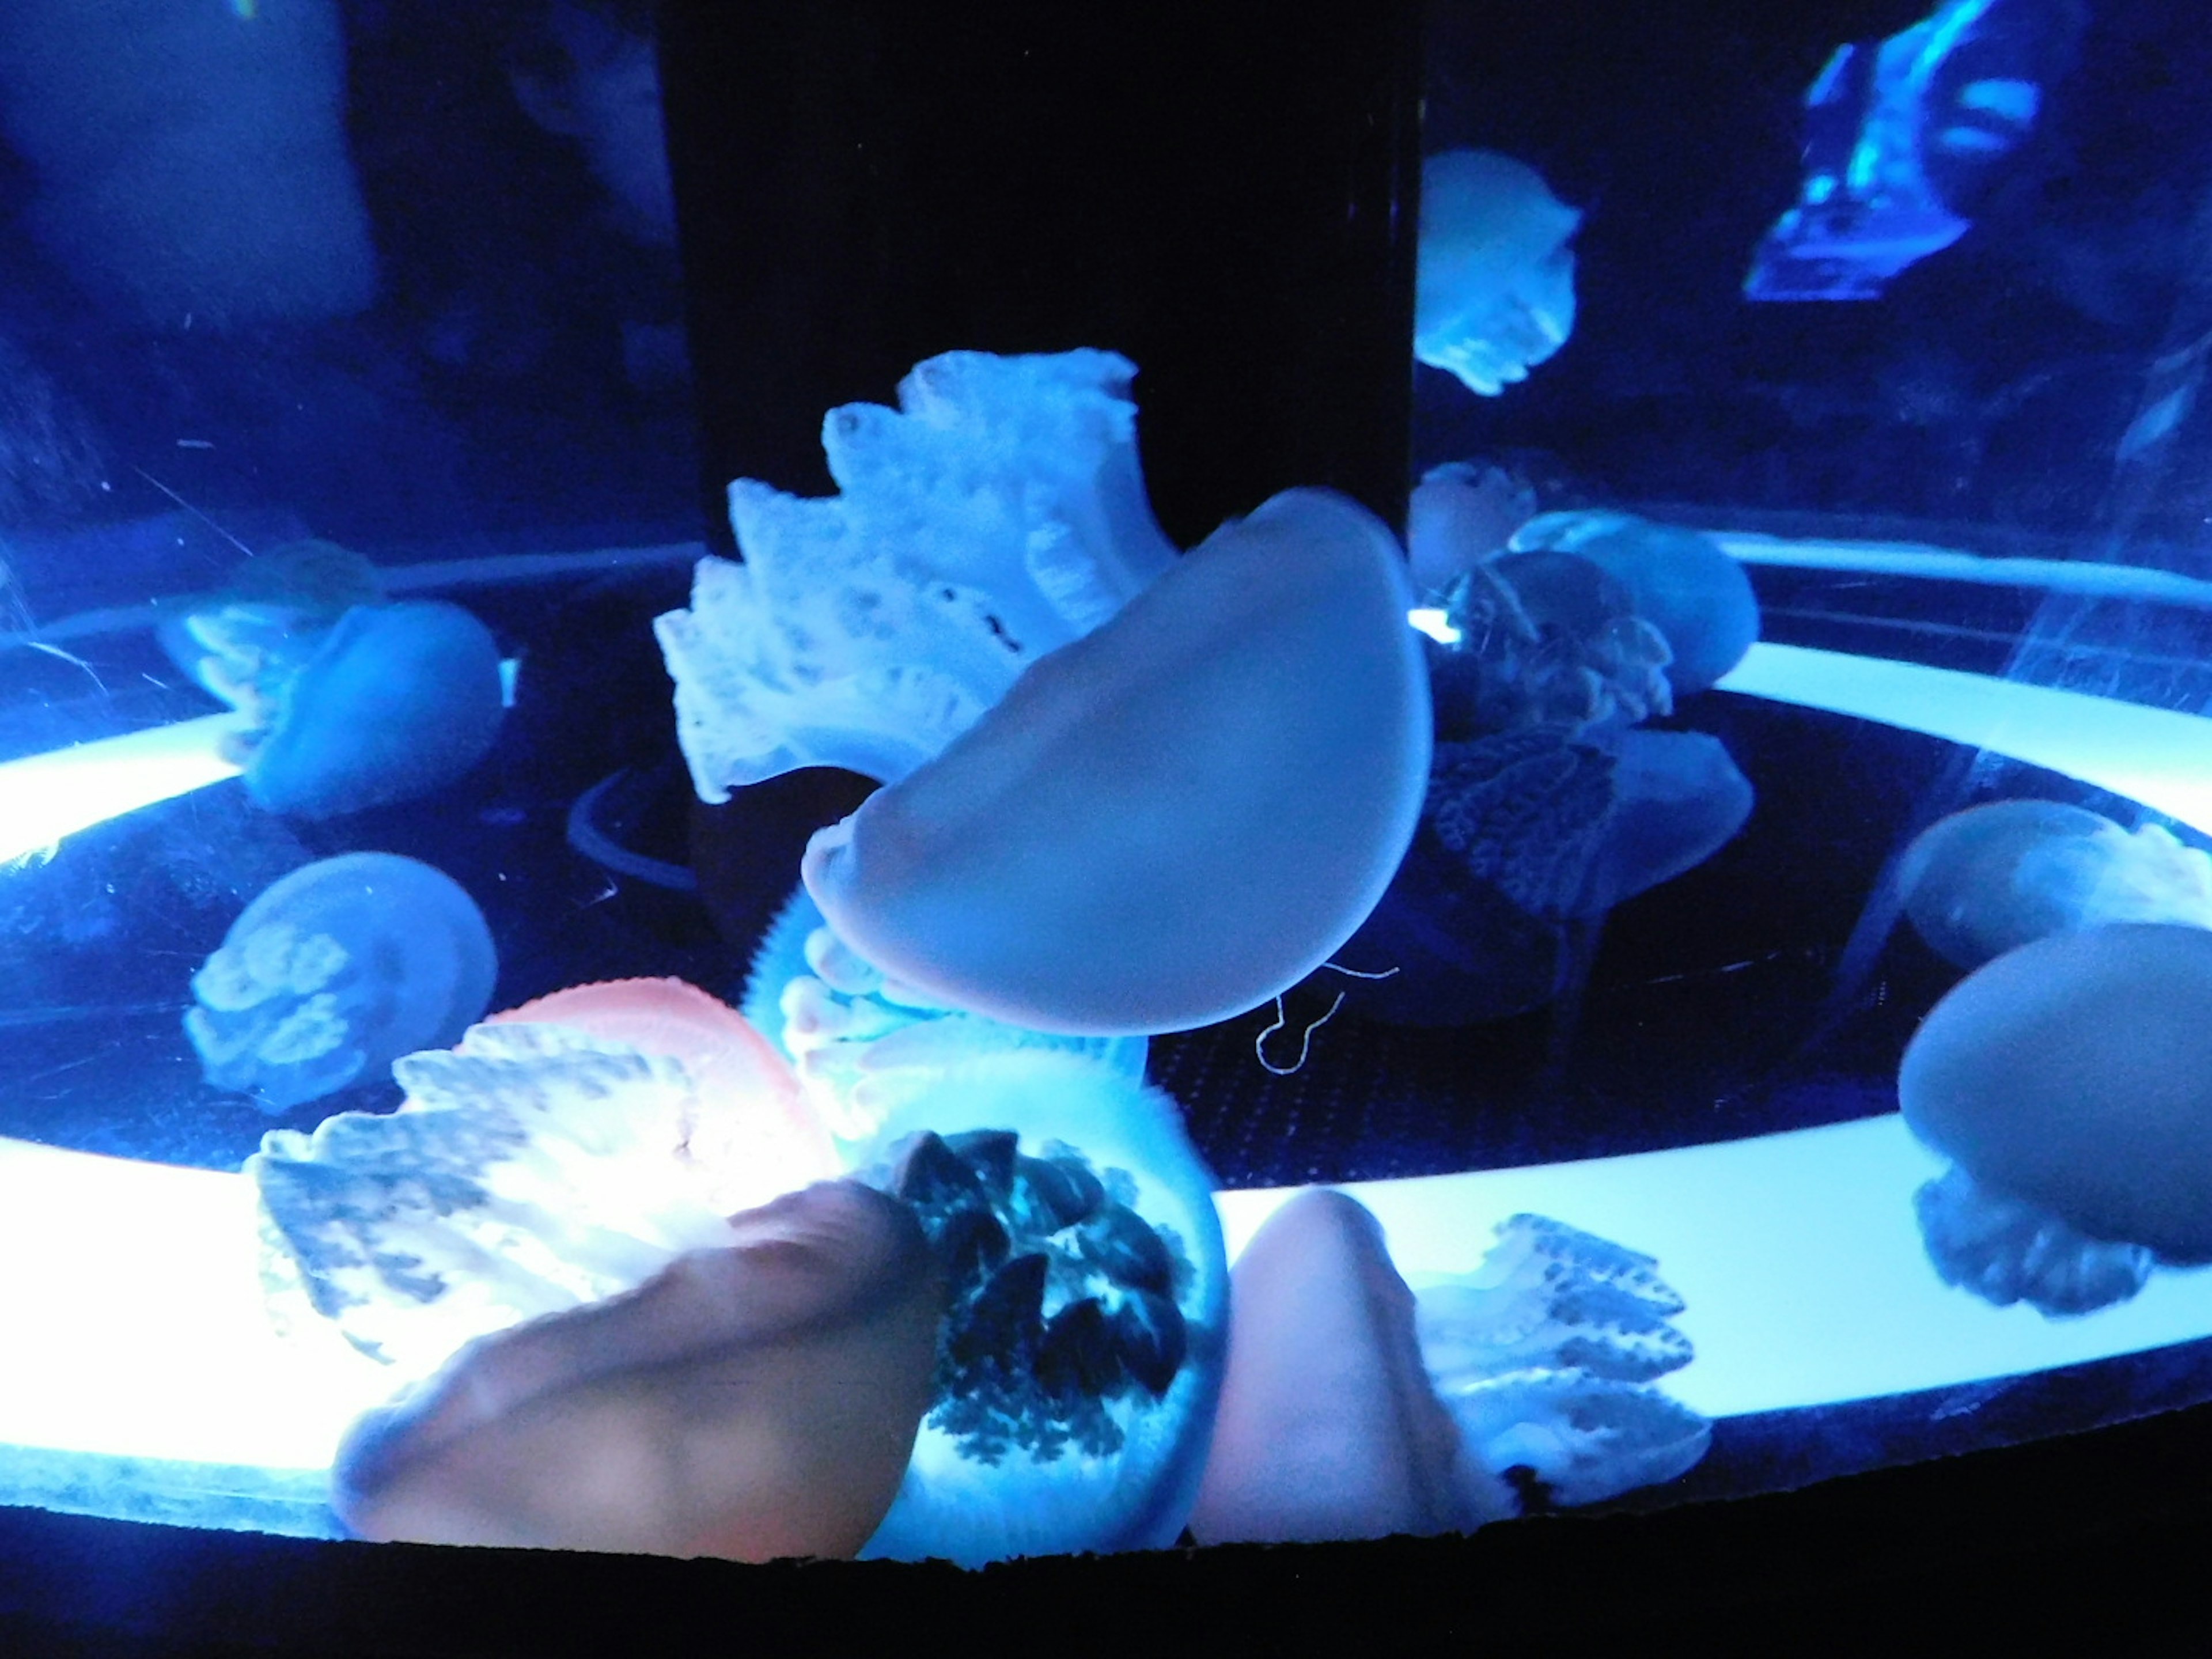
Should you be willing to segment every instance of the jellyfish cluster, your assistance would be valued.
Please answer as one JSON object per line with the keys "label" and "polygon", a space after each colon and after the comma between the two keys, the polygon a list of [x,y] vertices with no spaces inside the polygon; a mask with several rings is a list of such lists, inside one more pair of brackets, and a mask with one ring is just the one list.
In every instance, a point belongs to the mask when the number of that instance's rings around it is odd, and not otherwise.
{"label": "jellyfish cluster", "polygon": [[496,643],[483,623],[460,606],[436,600],[387,601],[368,562],[328,542],[291,544],[247,564],[227,589],[185,604],[160,629],[163,644],[182,668],[242,717],[229,743],[251,799],[266,811],[319,820],[428,794],[466,773],[490,750],[504,716],[504,686]]}
{"label": "jellyfish cluster", "polygon": [[1441,623],[1426,645],[1437,737],[1418,833],[1389,893],[1356,936],[1349,959],[1400,969],[1348,994],[1369,1016],[1409,1024],[1456,1025],[1518,1013],[1553,1000],[1576,971],[1577,932],[1626,901],[1703,863],[1735,835],[1752,811],[1753,791],[1722,744],[1707,734],[1645,728],[1723,677],[1757,639],[1758,608],[1747,576],[1729,556],[1699,534],[1608,511],[1544,513],[1500,533],[1494,489],[1455,465],[1433,471],[1416,492],[1411,516],[1415,564],[1443,580]]}
{"label": "jellyfish cluster", "polygon": [[[1157,532],[1136,471],[1126,362],[1081,351],[1029,360],[958,353],[918,367],[893,410],[854,404],[824,422],[838,496],[807,502],[742,481],[730,496],[744,564],[702,561],[689,608],[658,619],[684,751],[702,799],[803,765],[859,769],[882,786],[807,847],[796,892],[753,959],[738,1007],[672,979],[574,986],[483,1018],[490,965],[395,1058],[362,1038],[348,1079],[387,1063],[404,1103],[270,1133],[252,1161],[274,1305],[287,1321],[327,1320],[392,1376],[394,1398],[354,1425],[333,1470],[335,1506],[362,1536],[731,1555],[828,1554],[961,1561],[1171,1545],[1229,1482],[1265,1510],[1292,1488],[1341,1506],[1358,1469],[1308,1480],[1264,1408],[1321,1335],[1346,1374],[1313,1403],[1376,1430],[1431,1502],[1415,1519],[1468,1528],[1516,1510],[1513,1472],[1571,1503],[1680,1473],[1703,1449],[1702,1427],[1647,1385],[1686,1356],[1648,1261],[1548,1222],[1515,1223],[1465,1298],[1420,1327],[1373,1224],[1337,1212],[1305,1239],[1299,1206],[1255,1247],[1236,1309],[1213,1186],[1174,1101],[1143,1079],[1146,1039],[1261,1004],[1330,958],[1378,903],[1427,815],[1454,858],[1543,913],[1608,902],[1703,856],[1679,801],[1715,789],[1708,738],[1629,731],[1623,701],[1563,727],[1516,713],[1492,735],[1522,743],[1486,781],[1439,745],[1402,548],[1372,514],[1331,491],[1290,489],[1180,555]],[[256,904],[294,933],[254,948],[243,918],[216,988],[249,981],[281,1025],[322,965],[290,893]],[[1613,578],[1571,553],[1535,552],[1515,615],[1576,617]],[[1668,644],[1616,605],[1633,719],[1666,705]],[[1319,1291],[1268,1277],[1277,1249],[1339,1263]],[[1522,834],[1512,803],[1533,793],[1571,834]],[[1389,1333],[1337,1354],[1335,1330]]]}
{"label": "jellyfish cluster", "polygon": [[2101,815],[2057,802],[2010,799],[1969,808],[1934,823],[1905,851],[1896,873],[1904,910],[1929,946],[1969,972],[1931,1011],[1905,1051],[1898,1078],[1899,1101],[1909,1127],[1953,1165],[1914,1199],[1924,1245],[1940,1277],[2000,1307],[2025,1302],[2051,1317],[2082,1315],[2134,1297],[2157,1269],[2212,1262],[2212,858],[2153,823],[2130,832]]}

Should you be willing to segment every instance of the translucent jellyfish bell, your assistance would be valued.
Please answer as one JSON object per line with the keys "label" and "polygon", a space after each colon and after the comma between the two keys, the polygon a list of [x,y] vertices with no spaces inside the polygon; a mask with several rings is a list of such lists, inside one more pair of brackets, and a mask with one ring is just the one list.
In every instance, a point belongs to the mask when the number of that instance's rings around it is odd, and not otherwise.
{"label": "translucent jellyfish bell", "polygon": [[[2006,952],[1962,981],[1928,1015],[1904,1054],[1898,1098],[1908,1125],[1923,1141],[1954,1159],[1979,1192],[1935,1194],[1938,1226],[1923,1225],[1939,1269],[1950,1283],[1996,1286],[2053,1311],[2081,1312],[2081,1285],[2106,1280],[2108,1301],[2132,1293],[2142,1276],[2113,1276],[2084,1256],[2120,1244],[2140,1246],[2169,1264],[2212,1261],[2212,931],[2165,923],[2118,923],[2055,934]],[[1963,1202],[1984,1224],[1958,1224]],[[2047,1225],[2022,1225],[2021,1212],[2033,1210]]]}
{"label": "translucent jellyfish bell", "polygon": [[1095,632],[1044,657],[937,759],[871,797],[853,817],[813,837],[802,877],[835,934],[882,971],[945,1004],[1042,1031],[1111,1036],[1185,1029],[1242,1013],[1315,970],[1353,933],[1382,894],[1419,822],[1431,753],[1431,714],[1402,553],[1385,526],[1352,502],[1325,490],[1285,491],[1188,554]]}
{"label": "translucent jellyfish bell", "polygon": [[2163,921],[2212,928],[2212,857],[2180,842],[2160,826],[2146,825],[2131,834],[2108,818],[2079,807],[2044,800],[2009,800],[1980,805],[1948,816],[1922,833],[1899,864],[1897,879],[1907,913],[1924,940],[1949,960],[1971,969],[2015,947],[2057,933],[2115,921]]}
{"label": "translucent jellyfish bell", "polygon": [[363,852],[326,860],[295,872],[261,893],[247,908],[191,981],[195,1001],[183,1022],[210,1085],[251,1094],[264,1110],[278,1113],[378,1076],[402,1054],[453,1043],[486,1008],[497,975],[495,948],[483,915],[467,893],[444,873],[410,858]]}
{"label": "translucent jellyfish bell", "polygon": [[1536,169],[1514,158],[1485,150],[1455,149],[1431,156],[1424,165],[1415,326],[1415,355],[1422,362],[1451,372],[1478,395],[1495,396],[1553,355],[1571,335],[1575,319],[1574,255],[1569,245],[1583,216],[1558,200]]}

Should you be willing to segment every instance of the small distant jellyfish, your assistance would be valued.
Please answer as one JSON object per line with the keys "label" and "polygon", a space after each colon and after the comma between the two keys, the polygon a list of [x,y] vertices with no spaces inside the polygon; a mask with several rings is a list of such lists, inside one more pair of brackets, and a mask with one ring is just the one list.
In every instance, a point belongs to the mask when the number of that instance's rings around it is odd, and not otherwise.
{"label": "small distant jellyfish", "polygon": [[1693,531],[1614,511],[1582,510],[1544,514],[1527,520],[1511,535],[1510,544],[1514,552],[1547,550],[1572,554],[1596,566],[1625,589],[1637,615],[1662,635],[1670,649],[1666,674],[1675,696],[1688,696],[1711,687],[1737,665],[1759,635],[1759,615],[1755,592],[1741,564],[1710,538]]}
{"label": "small distant jellyfish", "polygon": [[1984,804],[1949,815],[1923,832],[1908,849],[1897,871],[1897,887],[1916,929],[1932,948],[1960,968],[1975,969],[2012,949],[2051,935],[2114,921],[2159,921],[2212,928],[2212,858],[2158,825],[2147,824],[2131,833],[2100,814],[2056,801],[2021,799]]}
{"label": "small distant jellyfish", "polygon": [[162,625],[164,647],[201,684],[245,717],[229,744],[250,797],[265,811],[307,818],[325,818],[416,797],[441,787],[473,767],[492,747],[506,702],[497,646],[489,629],[465,609],[441,600],[384,601],[374,568],[357,555],[324,541],[283,548],[245,567],[231,585]]}
{"label": "small distant jellyfish", "polygon": [[1925,1244],[1941,1277],[2001,1305],[2024,1300],[2050,1316],[2082,1314],[2134,1295],[2153,1268],[2212,1263],[2212,930],[2170,923],[2121,922],[2055,933],[1996,957],[1955,986],[1924,1019],[1902,1058],[1897,1090],[1905,1122],[1920,1140],[1955,1162],[1954,1171],[1923,1188],[1917,1200]]}
{"label": "small distant jellyfish", "polygon": [[249,1095],[265,1111],[276,1114],[382,1075],[394,1060],[416,1050],[450,1045],[487,1009],[497,973],[494,943],[479,908],[458,883],[428,865],[393,854],[362,852],[326,860],[293,872],[256,897],[191,981],[196,1004],[183,1022],[210,1085]]}
{"label": "small distant jellyfish", "polygon": [[1451,373],[1479,396],[1496,396],[1553,355],[1571,334],[1575,318],[1574,255],[1570,244],[1583,215],[1558,200],[1536,169],[1513,158],[1486,150],[1455,149],[1431,156],[1424,163],[1414,347],[1419,361]]}
{"label": "small distant jellyfish", "polygon": [[1671,648],[1664,635],[1638,614],[1627,588],[1593,562],[1571,553],[1544,550],[1508,554],[1476,564],[1448,590],[1443,607],[1456,641],[1428,651],[1438,734],[1446,742],[1534,726],[1557,726],[1573,735],[1592,726],[1631,725],[1672,712]]}

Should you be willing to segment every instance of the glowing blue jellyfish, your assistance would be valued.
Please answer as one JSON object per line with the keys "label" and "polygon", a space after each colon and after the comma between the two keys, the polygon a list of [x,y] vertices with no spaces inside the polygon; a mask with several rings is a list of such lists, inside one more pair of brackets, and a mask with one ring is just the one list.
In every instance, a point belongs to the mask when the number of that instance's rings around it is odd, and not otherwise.
{"label": "glowing blue jellyfish", "polygon": [[1738,664],[1759,637],[1759,618],[1756,596],[1741,566],[1711,538],[1694,532],[1609,510],[1549,513],[1527,520],[1512,534],[1510,545],[1516,551],[1549,550],[1574,555],[1594,564],[1622,586],[1637,615],[1662,635],[1671,653],[1666,669],[1668,683],[1678,697],[1711,688]]}
{"label": "glowing blue jellyfish", "polygon": [[403,1054],[453,1044],[488,1007],[497,972],[494,945],[483,915],[466,892],[442,872],[415,860],[384,853],[359,853],[326,860],[292,872],[252,902],[191,982],[196,1001],[183,1022],[211,1085],[251,1095],[264,1111],[281,1112],[380,1075]]}
{"label": "glowing blue jellyfish", "polygon": [[313,606],[281,600],[231,599],[185,618],[182,631],[196,652],[185,663],[202,684],[247,717],[233,745],[252,799],[266,811],[311,818],[326,817],[418,796],[441,787],[471,769],[489,750],[502,717],[504,702],[497,647],[484,624],[458,605],[435,600],[356,605],[332,620]]}
{"label": "glowing blue jellyfish", "polygon": [[1569,244],[1583,216],[1558,200],[1539,173],[1521,161],[1486,150],[1455,149],[1428,157],[1423,170],[1414,348],[1419,361],[1452,373],[1478,395],[1496,396],[1554,354],[1571,335],[1575,318],[1574,255]]}
{"label": "glowing blue jellyfish", "polygon": [[1226,1353],[1229,1278],[1210,1174],[1190,1145],[1174,1101],[1082,1055],[1038,1050],[993,1054],[945,1071],[935,1087],[904,1100],[881,1134],[879,1180],[915,1210],[953,1289],[939,1340],[933,1397],[900,1492],[862,1556],[904,1559],[948,1559],[969,1566],[1023,1555],[1170,1547],[1188,1520],[1206,1463]]}
{"label": "glowing blue jellyfish", "polygon": [[2084,809],[2051,801],[2023,799],[1989,803],[1949,815],[1921,834],[1899,863],[1896,884],[1915,927],[1933,948],[1960,967],[1972,969],[2016,947],[2051,935],[2110,922],[2162,921],[2212,928],[2212,858],[2156,825],[2146,824],[2130,835],[2110,819]]}
{"label": "glowing blue jellyfish", "polygon": [[944,1070],[982,1055],[1018,1050],[1048,1049],[1090,1055],[1134,1084],[1142,1084],[1149,1044],[1145,1036],[1087,1037],[1043,1033],[941,1005],[884,975],[838,941],[803,885],[787,902],[755,953],[741,1009],[747,1021],[776,1043],[789,1060],[810,1102],[842,1140],[860,1140],[875,1134],[900,1099],[933,1085]]}
{"label": "glowing blue jellyfish", "polygon": [[1530,550],[1477,562],[1444,595],[1444,611],[1455,642],[1428,653],[1439,736],[1449,741],[1537,726],[1558,728],[1571,735],[1596,726],[1631,725],[1672,712],[1671,647],[1657,629],[1638,614],[1627,588],[1594,562],[1571,553]]}
{"label": "glowing blue jellyfish", "polygon": [[1922,1023],[1900,1063],[1898,1097],[1909,1127],[1958,1167],[1918,1194],[1923,1239],[1940,1275],[1996,1303],[2026,1300],[2049,1315],[2081,1314],[2135,1294],[2154,1267],[2212,1263],[2212,930],[2167,923],[2122,922],[2056,933],[1998,956],[1955,986]]}

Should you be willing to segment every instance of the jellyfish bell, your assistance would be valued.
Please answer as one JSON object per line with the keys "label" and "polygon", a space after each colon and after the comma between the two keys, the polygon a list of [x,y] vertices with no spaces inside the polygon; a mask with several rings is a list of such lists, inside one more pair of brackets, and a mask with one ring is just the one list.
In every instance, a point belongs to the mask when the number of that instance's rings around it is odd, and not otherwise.
{"label": "jellyfish bell", "polygon": [[2057,933],[2116,921],[2165,921],[2212,928],[2212,860],[2155,824],[2129,833],[2110,819],[2082,808],[2049,800],[2020,799],[1982,804],[1949,815],[1922,832],[1899,861],[1895,884],[1916,929],[1932,948],[1961,968],[1974,969],[2014,948]]}
{"label": "jellyfish bell", "polygon": [[210,1085],[251,1094],[264,1110],[280,1112],[381,1075],[402,1054],[455,1042],[489,1002],[498,969],[494,944],[482,913],[465,889],[434,867],[399,855],[360,852],[310,864],[271,885],[251,902],[191,981],[195,1000],[183,1023]]}
{"label": "jellyfish bell", "polygon": [[332,817],[430,793],[468,771],[491,749],[504,713],[504,696],[497,647],[489,629],[470,612],[448,602],[417,600],[349,610],[281,690],[274,725],[257,734],[246,755],[245,787],[256,804],[272,812],[312,818]]}
{"label": "jellyfish bell", "polygon": [[1546,514],[1527,519],[1510,536],[1512,550],[1568,551],[1595,565],[1626,589],[1637,616],[1661,633],[1670,649],[1666,674],[1674,693],[1682,696],[1711,688],[1736,666],[1759,636],[1759,614],[1755,593],[1741,564],[1710,538],[1696,532],[1612,511],[1583,510]]}
{"label": "jellyfish bell", "polygon": [[1558,199],[1537,170],[1514,158],[1483,149],[1452,149],[1431,156],[1424,163],[1416,301],[1415,355],[1423,363],[1449,371],[1479,395],[1496,396],[1553,355],[1571,335],[1575,319],[1574,255],[1570,244],[1583,216]]}
{"label": "jellyfish bell", "polygon": [[1402,556],[1389,531],[1362,508],[1330,491],[1289,490],[1208,538],[1095,632],[1042,658],[939,757],[871,797],[851,817],[813,837],[801,867],[805,884],[836,937],[883,971],[948,1005],[1050,1033],[1103,1036],[1164,1032],[1223,1019],[1262,1002],[1315,969],[1352,934],[1386,889],[1418,823],[1430,763],[1431,714]]}
{"label": "jellyfish bell", "polygon": [[487,1018],[484,1024],[556,1024],[680,1062],[690,1081],[691,1097],[682,1148],[687,1160],[708,1176],[719,1203],[732,1212],[748,1209],[842,1170],[828,1127],[803,1097],[789,1063],[768,1039],[736,1010],[683,980],[662,978],[606,981],[568,988]]}
{"label": "jellyfish bell", "polygon": [[1905,1121],[1920,1139],[1952,1159],[1987,1192],[2040,1207],[2091,1242],[2139,1243],[2171,1264],[2212,1261],[2212,930],[2170,923],[2128,922],[2057,933],[2003,953],[1965,978],[1927,1016],[1904,1054],[1897,1087]]}

